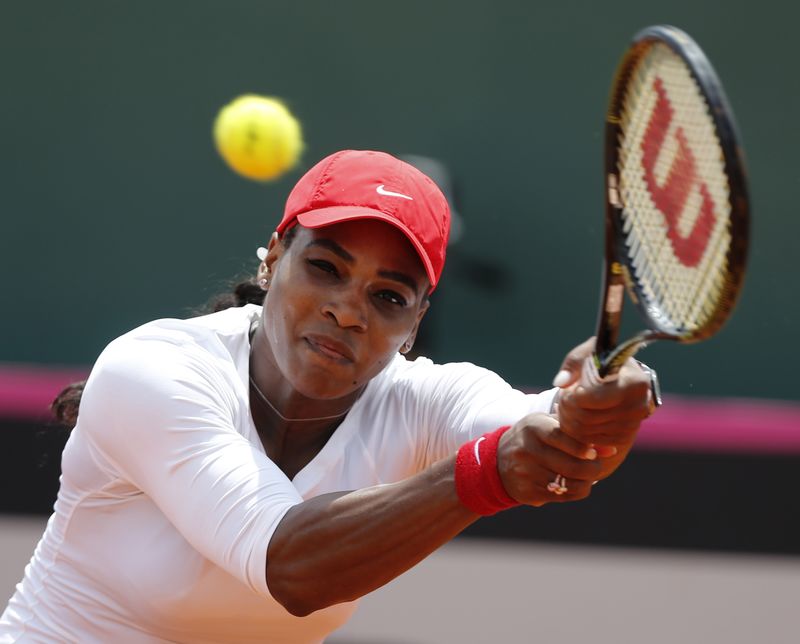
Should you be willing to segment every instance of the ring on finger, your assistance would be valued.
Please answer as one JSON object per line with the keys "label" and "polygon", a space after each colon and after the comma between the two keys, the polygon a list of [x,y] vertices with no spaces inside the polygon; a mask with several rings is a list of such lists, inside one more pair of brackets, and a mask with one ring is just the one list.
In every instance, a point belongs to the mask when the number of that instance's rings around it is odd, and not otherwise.
{"label": "ring on finger", "polygon": [[553,481],[549,482],[547,486],[547,490],[557,495],[562,495],[567,492],[568,492],[568,488],[566,484],[566,478],[560,474],[555,477]]}

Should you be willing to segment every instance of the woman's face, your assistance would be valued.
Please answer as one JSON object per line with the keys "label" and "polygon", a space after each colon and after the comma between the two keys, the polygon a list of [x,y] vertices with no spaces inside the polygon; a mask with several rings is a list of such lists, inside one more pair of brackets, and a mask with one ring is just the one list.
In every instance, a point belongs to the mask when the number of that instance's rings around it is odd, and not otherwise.
{"label": "woman's face", "polygon": [[309,398],[330,399],[345,396],[360,388],[382,370],[407,341],[413,342],[419,323],[428,307],[429,282],[419,257],[403,233],[385,222],[363,219],[315,229],[299,228],[288,248],[273,240],[265,263],[270,272],[270,287],[264,303],[262,324],[278,370],[295,391]]}

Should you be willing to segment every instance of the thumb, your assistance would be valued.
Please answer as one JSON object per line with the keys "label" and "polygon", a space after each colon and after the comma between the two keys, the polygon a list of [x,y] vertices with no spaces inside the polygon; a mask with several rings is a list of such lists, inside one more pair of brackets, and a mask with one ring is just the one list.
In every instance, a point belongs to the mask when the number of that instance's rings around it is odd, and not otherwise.
{"label": "thumb", "polygon": [[570,386],[580,378],[582,366],[586,358],[592,354],[595,344],[595,337],[591,337],[584,342],[572,349],[565,357],[558,372],[553,381],[553,386],[561,388],[565,388]]}

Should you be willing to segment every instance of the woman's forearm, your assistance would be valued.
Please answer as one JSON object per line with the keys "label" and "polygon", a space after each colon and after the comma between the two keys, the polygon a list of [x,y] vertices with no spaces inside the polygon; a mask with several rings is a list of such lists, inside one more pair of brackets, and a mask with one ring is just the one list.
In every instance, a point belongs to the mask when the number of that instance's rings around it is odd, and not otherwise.
{"label": "woman's forearm", "polygon": [[272,595],[292,614],[304,615],[334,604],[358,598],[385,584],[413,566],[479,518],[459,502],[454,481],[454,457],[450,457],[401,482],[351,492],[326,494],[306,501],[292,508],[282,520],[271,540],[268,551],[267,580]]}

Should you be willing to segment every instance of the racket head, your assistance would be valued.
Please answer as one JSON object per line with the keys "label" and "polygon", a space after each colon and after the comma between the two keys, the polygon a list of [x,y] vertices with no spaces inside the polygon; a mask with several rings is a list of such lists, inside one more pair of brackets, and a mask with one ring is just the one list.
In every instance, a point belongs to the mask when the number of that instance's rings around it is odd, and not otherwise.
{"label": "racket head", "polygon": [[719,79],[700,47],[686,34],[673,26],[651,26],[637,34],[618,67],[612,87],[606,124],[606,265],[597,337],[597,361],[605,367],[617,342],[623,290],[627,290],[649,328],[636,339],[638,343],[667,338],[685,343],[701,341],[716,333],[729,317],[739,296],[745,272],[749,233],[749,204],[745,166],[734,117]]}

